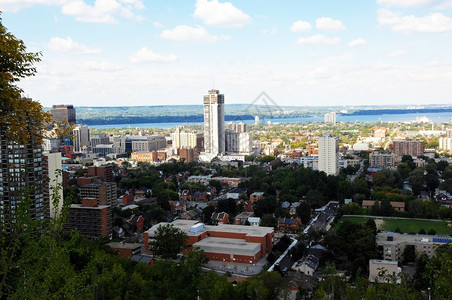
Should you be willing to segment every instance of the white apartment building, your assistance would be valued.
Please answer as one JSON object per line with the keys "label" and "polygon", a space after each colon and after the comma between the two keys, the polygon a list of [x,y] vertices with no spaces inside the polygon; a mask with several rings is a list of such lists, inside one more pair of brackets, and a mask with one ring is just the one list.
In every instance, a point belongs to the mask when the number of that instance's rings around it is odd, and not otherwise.
{"label": "white apartment building", "polygon": [[324,122],[326,123],[330,123],[335,124],[336,122],[336,112],[332,112],[324,114]]}
{"label": "white apartment building", "polygon": [[318,138],[318,170],[324,172],[328,175],[337,175],[339,172],[339,152],[338,154],[339,146],[339,138],[331,135],[329,132]]}

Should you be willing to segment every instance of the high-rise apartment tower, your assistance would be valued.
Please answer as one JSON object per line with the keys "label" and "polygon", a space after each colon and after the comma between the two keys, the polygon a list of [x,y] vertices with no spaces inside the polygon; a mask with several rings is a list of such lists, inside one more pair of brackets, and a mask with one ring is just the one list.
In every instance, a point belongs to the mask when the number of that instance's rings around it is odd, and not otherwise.
{"label": "high-rise apartment tower", "polygon": [[338,157],[339,143],[339,137],[333,136],[329,132],[318,138],[318,170],[323,171],[328,175],[337,175],[339,172],[339,161]]}
{"label": "high-rise apartment tower", "polygon": [[204,107],[204,143],[205,153],[208,155],[215,156],[219,154],[223,154],[225,151],[225,137],[224,114],[224,94],[219,94],[219,90],[212,89],[208,91],[208,95],[204,95],[203,101]]}

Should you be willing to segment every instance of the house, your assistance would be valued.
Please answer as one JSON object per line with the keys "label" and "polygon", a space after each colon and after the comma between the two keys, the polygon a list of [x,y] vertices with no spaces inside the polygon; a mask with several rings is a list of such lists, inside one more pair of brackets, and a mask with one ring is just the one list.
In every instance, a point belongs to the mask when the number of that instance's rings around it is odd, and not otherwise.
{"label": "house", "polygon": [[253,217],[254,216],[254,212],[243,212],[241,213],[235,217],[234,222],[235,225],[245,225],[245,224],[249,217]]}
{"label": "house", "polygon": [[132,215],[126,222],[124,225],[124,228],[129,231],[132,232],[140,232],[143,230],[144,226],[144,219],[142,216]]}
{"label": "house", "polygon": [[181,200],[179,201],[169,201],[169,203],[174,214],[180,214],[186,211],[186,201]]}
{"label": "house", "polygon": [[313,276],[318,267],[320,261],[319,257],[313,254],[309,254],[301,259],[301,260],[295,263],[292,267],[292,269],[293,269],[307,275]]}
{"label": "house", "polygon": [[107,244],[107,245],[111,247],[113,250],[117,251],[120,256],[125,258],[129,258],[135,255],[141,254],[142,250],[142,244],[135,243],[115,242],[111,242]]}
{"label": "house", "polygon": [[[390,201],[391,206],[396,210],[401,211],[405,211],[405,202],[400,202]],[[370,208],[374,206],[375,204],[375,202],[379,202],[380,201],[367,200],[363,200],[362,203],[362,207],[365,208]]]}
{"label": "house", "polygon": [[121,201],[122,205],[126,206],[129,205],[134,204],[134,202],[135,196],[132,194],[126,194],[128,195],[124,195],[121,199]]}
{"label": "house", "polygon": [[229,222],[229,215],[225,212],[214,212],[212,215],[211,219],[213,224],[228,224]]}
{"label": "house", "polygon": [[263,198],[264,192],[255,192],[250,195],[250,199],[249,199],[251,203],[252,204],[257,201]]}
{"label": "house", "polygon": [[[300,289],[304,291],[304,294],[308,296],[312,296],[312,292],[317,285],[319,281],[314,277],[310,275],[303,274],[299,272],[290,271],[287,273],[287,277],[285,277],[289,291],[289,299],[295,299],[297,294]],[[293,297],[290,296],[293,295]]]}
{"label": "house", "polygon": [[180,219],[187,220],[198,220],[201,218],[202,214],[202,210],[198,208],[195,208],[188,211],[182,213],[180,217]]}
{"label": "house", "polygon": [[247,192],[246,189],[236,188],[235,188],[232,190],[227,192],[227,199],[232,198],[230,199],[238,200],[241,195],[246,193]]}
{"label": "house", "polygon": [[301,223],[301,219],[298,217],[292,217],[290,218],[278,218],[277,223],[278,229],[283,232],[289,232],[298,231],[300,228]]}
{"label": "house", "polygon": [[147,266],[155,264],[156,260],[157,262],[156,258],[153,257],[148,255],[132,255],[130,259],[133,261],[140,263],[144,263]]}

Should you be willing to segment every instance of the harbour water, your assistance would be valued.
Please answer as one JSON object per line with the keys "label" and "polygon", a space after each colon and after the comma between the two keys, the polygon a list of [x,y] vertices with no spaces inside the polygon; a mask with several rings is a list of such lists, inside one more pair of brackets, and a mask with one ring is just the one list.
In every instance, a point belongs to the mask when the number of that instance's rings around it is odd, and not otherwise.
{"label": "harbour water", "polygon": [[[435,123],[452,122],[452,113],[448,112],[449,113],[440,112],[442,113],[432,113],[420,114],[416,113],[408,114],[393,114],[369,115],[337,116],[337,122],[397,122],[414,121],[418,118],[425,117],[429,119],[430,121]],[[144,123],[122,124],[89,125],[89,127],[94,129],[117,128],[147,128],[168,129],[183,125],[200,125],[204,123],[200,122],[189,122],[185,123],[181,122],[174,122],[170,123]],[[269,121],[273,123],[293,123],[298,122],[302,123],[311,122],[322,122],[324,117],[305,117],[303,118],[283,118],[267,119],[263,118],[259,120],[261,124]],[[254,120],[237,120],[234,122],[239,122],[241,121],[247,124],[254,124]]]}

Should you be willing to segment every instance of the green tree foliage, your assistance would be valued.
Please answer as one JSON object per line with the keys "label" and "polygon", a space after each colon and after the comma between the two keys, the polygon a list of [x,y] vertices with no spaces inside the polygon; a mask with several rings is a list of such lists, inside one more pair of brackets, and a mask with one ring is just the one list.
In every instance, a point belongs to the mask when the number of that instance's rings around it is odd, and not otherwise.
{"label": "green tree foliage", "polygon": [[450,281],[452,277],[452,244],[446,244],[448,245],[443,245],[437,248],[435,252],[436,256],[428,261],[426,268],[427,272],[424,273],[424,278],[429,281],[429,285],[432,289],[433,299],[449,299],[452,294],[452,286]]}
{"label": "green tree foliage", "polygon": [[329,231],[325,238],[325,243],[333,259],[338,266],[345,262],[341,258],[346,258],[349,269],[353,279],[359,269],[366,273],[368,269],[368,260],[376,257],[376,248],[374,231],[375,229],[372,223],[365,224],[353,223],[348,221],[344,221],[337,231]]}
{"label": "green tree foliage", "polygon": [[151,243],[151,247],[155,254],[164,258],[176,258],[179,253],[185,248],[188,237],[186,233],[180,229],[171,224],[164,224],[166,225],[161,225],[156,229],[154,239]]}
{"label": "green tree foliage", "polygon": [[298,207],[296,209],[297,214],[299,215],[302,223],[304,224],[308,224],[311,218],[311,205],[305,201],[302,201]]}

